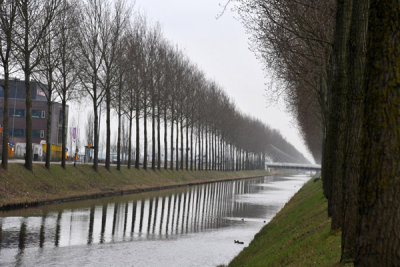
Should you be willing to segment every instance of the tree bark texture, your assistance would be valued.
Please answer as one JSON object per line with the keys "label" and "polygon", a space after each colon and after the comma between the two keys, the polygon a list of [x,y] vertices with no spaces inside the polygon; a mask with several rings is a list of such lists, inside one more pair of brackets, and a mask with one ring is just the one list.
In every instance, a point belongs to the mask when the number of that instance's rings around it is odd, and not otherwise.
{"label": "tree bark texture", "polygon": [[344,135],[345,107],[347,84],[347,67],[346,63],[347,47],[347,42],[349,37],[352,6],[352,1],[337,0],[336,26],[334,39],[333,62],[333,83],[331,89],[331,98],[330,105],[328,129],[324,152],[328,155],[324,162],[323,171],[322,175],[329,184],[330,196],[328,204],[332,218],[331,229],[336,230],[340,228],[342,224],[342,171],[344,152]]}
{"label": "tree bark texture", "polygon": [[371,0],[369,17],[366,73],[364,85],[365,93],[364,119],[362,140],[363,144],[361,169],[359,202],[360,220],[355,266],[400,266],[400,146],[400,2],[396,0]]}
{"label": "tree bark texture", "polygon": [[342,229],[341,252],[341,262],[345,263],[353,261],[355,256],[355,247],[357,234],[358,210],[358,188],[360,169],[360,155],[361,145],[360,138],[362,125],[363,111],[363,83],[366,55],[366,45],[368,21],[369,0],[353,0],[352,17],[350,32],[350,38],[348,44],[348,82],[349,90],[346,103],[345,140],[343,168],[343,212]]}

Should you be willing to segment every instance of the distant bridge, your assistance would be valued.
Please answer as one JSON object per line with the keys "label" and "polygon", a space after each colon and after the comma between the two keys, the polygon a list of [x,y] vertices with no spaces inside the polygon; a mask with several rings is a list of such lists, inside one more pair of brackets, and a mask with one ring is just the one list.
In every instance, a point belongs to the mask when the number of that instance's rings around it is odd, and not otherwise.
{"label": "distant bridge", "polygon": [[275,163],[265,163],[266,168],[269,169],[289,169],[296,170],[315,171],[319,171],[321,170],[321,166],[316,164],[304,164],[286,163],[277,163],[273,162]]}

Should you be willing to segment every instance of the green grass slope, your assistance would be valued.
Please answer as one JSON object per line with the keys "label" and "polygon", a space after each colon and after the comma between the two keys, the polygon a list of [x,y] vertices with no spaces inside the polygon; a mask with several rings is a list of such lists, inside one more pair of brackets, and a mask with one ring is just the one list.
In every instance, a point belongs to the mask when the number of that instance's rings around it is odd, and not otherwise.
{"label": "green grass slope", "polygon": [[115,167],[111,167],[110,171],[106,170],[104,166],[100,166],[96,173],[90,165],[78,165],[76,168],[69,164],[64,171],[59,165],[52,165],[49,171],[41,164],[35,164],[32,172],[25,169],[22,164],[9,164],[9,169],[6,171],[0,170],[0,207],[11,204],[26,203],[55,200],[76,197],[141,189],[145,189],[194,183],[201,183],[220,180],[252,177],[266,175],[267,171],[216,172],[218,171],[174,171],[164,170],[156,171],[122,167],[120,172]]}
{"label": "green grass slope", "polygon": [[340,245],[341,241],[340,232],[332,233],[330,230],[330,220],[327,215],[327,201],[323,195],[322,190],[322,183],[320,179],[315,183],[313,179],[305,185],[285,206],[274,218],[271,222],[262,229],[255,237],[248,247],[243,250],[228,266],[332,266],[337,264],[340,260]]}

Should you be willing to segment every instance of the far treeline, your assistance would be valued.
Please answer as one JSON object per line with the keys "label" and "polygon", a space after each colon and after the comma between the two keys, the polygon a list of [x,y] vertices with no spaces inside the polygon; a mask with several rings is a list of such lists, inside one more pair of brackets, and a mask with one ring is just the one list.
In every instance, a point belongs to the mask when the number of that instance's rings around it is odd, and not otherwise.
{"label": "far treeline", "polygon": [[353,262],[358,266],[400,266],[400,0],[270,0],[237,0],[237,8],[245,24],[253,33],[253,45],[268,66],[272,66],[277,77],[284,81],[289,104],[296,113],[308,146],[316,159],[322,161],[322,175],[324,192],[329,204],[328,212],[332,219],[332,231],[342,230],[342,244],[341,263]]}
{"label": "far treeline", "polygon": [[[87,133],[94,140],[86,140],[94,145],[93,169],[98,170],[99,138],[99,108],[106,106],[106,150],[105,167],[109,170],[111,161],[111,121],[115,112],[118,119],[117,148],[117,170],[121,167],[121,139],[128,138],[127,166],[131,166],[156,169],[165,168],[180,170],[243,170],[264,168],[265,157],[269,150],[275,150],[282,154],[292,156],[291,160],[306,162],[305,158],[276,131],[271,129],[258,120],[245,115],[238,111],[233,103],[216,83],[207,79],[204,74],[178,49],[163,38],[159,27],[149,27],[142,15],[133,15],[132,8],[124,1],[86,0],[82,1],[72,0],[12,0],[0,2],[0,53],[4,76],[4,110],[2,167],[7,170],[8,154],[8,106],[10,73],[24,74],[26,93],[26,168],[32,171],[32,107],[30,79],[44,83],[48,106],[46,141],[50,145],[51,127],[51,106],[54,99],[61,100],[63,119],[62,151],[66,152],[66,102],[78,99],[89,99],[93,109],[93,126],[88,127],[94,133]],[[126,136],[122,136],[122,118],[127,119],[129,124]],[[46,147],[46,167],[50,168],[50,146]],[[135,152],[132,139],[134,127],[136,132]],[[143,162],[140,162],[140,151],[144,151]],[[61,164],[65,169],[66,163],[63,156]],[[148,124],[151,124],[151,133],[148,133]],[[269,156],[278,161],[279,156]]]}

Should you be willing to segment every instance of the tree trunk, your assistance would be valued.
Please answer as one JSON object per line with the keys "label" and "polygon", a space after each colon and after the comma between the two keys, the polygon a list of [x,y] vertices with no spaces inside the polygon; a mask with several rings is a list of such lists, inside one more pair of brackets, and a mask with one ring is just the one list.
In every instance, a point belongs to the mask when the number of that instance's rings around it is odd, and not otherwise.
{"label": "tree trunk", "polygon": [[[118,102],[118,122],[117,141],[117,170],[120,170],[121,164],[121,116],[122,118],[121,109],[121,94],[119,91]],[[130,120],[130,124],[129,135],[131,132],[131,118]],[[130,135],[129,138],[129,151],[130,149],[130,144],[131,146],[130,139]],[[128,157],[129,161],[130,159],[130,154]]]}
{"label": "tree trunk", "polygon": [[194,150],[193,141],[193,133],[194,123],[192,119],[191,130],[191,138],[190,136],[191,141],[189,142],[191,142],[190,147],[190,169],[192,172],[193,168],[193,148]]}
{"label": "tree trunk", "polygon": [[174,122],[173,117],[174,113],[172,112],[171,120],[171,124],[170,141],[171,146],[170,153],[170,170],[173,170],[174,158],[174,126]]}
{"label": "tree trunk", "polygon": [[[67,127],[66,122],[66,92],[67,91],[63,90],[62,107],[62,147],[62,163],[61,165],[65,170],[66,164],[65,154],[66,150],[66,145],[67,139],[66,132]],[[72,151],[71,152],[72,154]]]}
{"label": "tree trunk", "polygon": [[9,70],[8,63],[3,64],[4,78],[4,86],[3,84],[4,92],[4,96],[3,117],[3,127],[2,154],[2,168],[7,171],[8,165],[8,149],[9,137],[8,133],[9,129],[9,110],[8,106],[9,100]]}
{"label": "tree trunk", "polygon": [[160,110],[160,106],[159,101],[158,99],[157,114],[157,152],[158,150],[157,157],[157,169],[160,170],[161,168],[161,132],[160,134],[161,126]]}
{"label": "tree trunk", "polygon": [[135,110],[136,128],[136,141],[135,166],[136,169],[139,169],[140,155],[140,125],[139,123],[140,115],[138,95],[136,95],[136,105]]}
{"label": "tree trunk", "polygon": [[128,169],[132,168],[131,167],[132,157],[132,128],[133,114],[133,110],[130,110],[129,119],[129,128],[128,145]]}
{"label": "tree trunk", "polygon": [[[147,106],[145,103],[144,108],[143,118],[144,124],[144,152],[143,167],[146,171],[147,169],[148,160],[147,162],[148,155],[148,147],[147,130]],[[145,99],[146,102],[146,93],[144,97]]]}
{"label": "tree trunk", "polygon": [[216,143],[216,170],[219,171],[220,171],[220,139],[218,133],[216,136],[216,141],[215,139]]}
{"label": "tree trunk", "polygon": [[211,155],[210,153],[211,159],[211,170],[214,170],[215,161],[214,152],[214,132],[212,129],[210,132],[211,135],[210,140],[211,138],[211,142],[210,146],[211,146],[210,151]]}
{"label": "tree trunk", "polygon": [[344,129],[346,92],[347,85],[346,60],[346,51],[351,19],[352,1],[338,0],[337,6],[336,23],[336,27],[334,39],[333,66],[333,83],[331,89],[331,98],[328,129],[325,149],[328,157],[324,163],[322,176],[328,181],[330,190],[329,207],[332,218],[331,229],[336,230],[340,228],[342,223],[342,172],[344,152],[344,137],[343,133]]}
{"label": "tree trunk", "polygon": [[400,67],[400,2],[396,0],[381,1],[371,0],[368,28],[368,42],[366,72],[364,84],[365,102],[362,141],[363,145],[361,167],[359,203],[360,218],[356,252],[355,266],[400,266],[400,236],[399,232],[400,218],[400,152],[399,148],[400,140],[400,77],[399,73]]}
{"label": "tree trunk", "polygon": [[106,157],[105,166],[108,171],[110,168],[110,158],[111,134],[110,122],[111,118],[110,119],[111,113],[111,100],[110,85],[107,85],[106,88]]}
{"label": "tree trunk", "polygon": [[[94,156],[93,167],[96,172],[98,169],[98,150],[99,140],[98,121],[98,117],[97,102],[97,98],[96,93],[94,99],[93,97],[94,115]],[[64,158],[64,155],[61,156]],[[94,92],[96,92],[95,89]],[[63,149],[62,151],[64,151]]]}
{"label": "tree trunk", "polygon": [[195,150],[194,153],[194,169],[196,172],[197,168],[197,158],[196,160],[197,152],[197,148],[198,138],[198,134],[196,134],[195,139],[196,137],[194,147]]}
{"label": "tree trunk", "polygon": [[152,161],[151,166],[152,170],[155,170],[156,156],[156,146],[155,129],[156,128],[155,125],[156,121],[155,114],[155,105],[156,104],[152,103]]}
{"label": "tree trunk", "polygon": [[[25,70],[25,76],[26,98],[26,147],[25,162],[25,166],[27,169],[32,171],[32,159],[33,155],[32,150],[32,102],[31,97],[30,76],[30,72],[29,70]],[[30,68],[30,61],[28,56],[25,60],[25,68]]]}
{"label": "tree trunk", "polygon": [[217,154],[216,139],[217,135],[216,137],[216,131],[214,127],[213,138],[213,170],[217,170]]}
{"label": "tree trunk", "polygon": [[168,169],[168,153],[167,138],[167,130],[168,126],[167,117],[167,111],[165,106],[164,108],[164,169]]}
{"label": "tree trunk", "polygon": [[201,145],[202,141],[201,136],[201,126],[199,123],[198,134],[198,141],[199,139],[198,148],[198,169],[201,170],[202,170],[202,156]]}
{"label": "tree trunk", "polygon": [[345,263],[353,261],[355,257],[355,247],[357,234],[358,210],[358,188],[360,171],[360,157],[361,143],[360,137],[362,125],[363,112],[363,82],[366,54],[366,44],[368,21],[369,0],[358,0],[353,2],[352,20],[350,32],[349,47],[349,60],[348,65],[349,81],[349,90],[346,109],[345,142],[345,148],[343,166],[343,213],[342,228],[341,251],[341,262]]}
{"label": "tree trunk", "polygon": [[[30,80],[31,70],[30,59],[31,55],[29,47],[29,31],[30,27],[29,22],[29,18],[24,20],[25,25],[24,38],[24,71],[26,97],[26,144],[25,163],[25,167],[32,172],[32,112],[32,106],[31,93]],[[28,18],[28,10],[27,3],[22,3],[23,14],[25,18]]]}
{"label": "tree trunk", "polygon": [[185,161],[185,165],[187,171],[189,168],[189,150],[192,148],[189,148],[189,124],[187,119],[186,121],[186,147],[185,152],[186,150],[185,158],[186,156]]}
{"label": "tree trunk", "polygon": [[231,161],[230,159],[231,164],[230,162],[231,166],[230,167],[231,171],[235,171],[234,156],[234,154],[235,150],[232,144],[230,145],[231,155]]}
{"label": "tree trunk", "polygon": [[208,155],[208,129],[206,124],[205,131],[205,151],[206,149],[205,158],[205,169],[207,172],[209,167],[208,160],[209,160]]}
{"label": "tree trunk", "polygon": [[177,115],[176,126],[176,136],[175,140],[176,138],[175,147],[176,145],[175,149],[175,153],[176,157],[175,162],[176,160],[175,168],[178,172],[179,168],[179,120]]}
{"label": "tree trunk", "polygon": [[223,137],[221,143],[222,159],[222,171],[226,171],[226,162],[225,147],[225,141]]}
{"label": "tree trunk", "polygon": [[[51,149],[52,149],[51,138],[51,124],[52,108],[51,95],[50,95],[47,100],[47,108],[46,127],[46,152],[45,167],[48,169],[50,169]],[[48,91],[49,95],[51,90]]]}
{"label": "tree trunk", "polygon": [[183,170],[184,158],[184,153],[183,132],[184,127],[183,124],[183,119],[181,115],[180,125],[181,143],[181,156],[180,165],[180,169]]}

